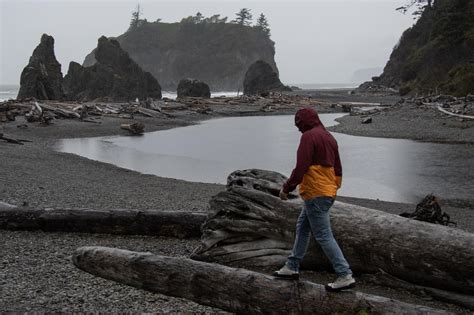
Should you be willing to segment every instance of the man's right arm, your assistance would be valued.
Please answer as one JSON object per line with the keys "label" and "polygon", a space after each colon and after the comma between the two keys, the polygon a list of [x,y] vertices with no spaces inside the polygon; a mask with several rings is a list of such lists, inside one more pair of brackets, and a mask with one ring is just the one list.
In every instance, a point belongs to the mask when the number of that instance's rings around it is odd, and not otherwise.
{"label": "man's right arm", "polygon": [[308,169],[311,165],[313,158],[314,149],[314,145],[311,139],[311,135],[308,131],[301,136],[300,143],[297,152],[297,162],[295,167],[289,179],[284,184],[282,189],[283,193],[287,194],[295,189],[301,182],[304,176]]}

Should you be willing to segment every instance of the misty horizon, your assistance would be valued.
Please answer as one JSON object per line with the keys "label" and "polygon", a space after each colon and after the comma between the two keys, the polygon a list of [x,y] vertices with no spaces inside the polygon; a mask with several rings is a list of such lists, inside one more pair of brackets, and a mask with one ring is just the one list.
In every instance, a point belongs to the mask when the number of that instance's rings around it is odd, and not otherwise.
{"label": "misty horizon", "polygon": [[[235,13],[244,7],[251,9],[254,24],[260,13],[264,13],[270,24],[271,38],[275,43],[275,59],[280,75],[280,80],[286,84],[343,84],[356,83],[352,77],[357,71],[383,68],[404,30],[413,24],[413,17],[394,11],[402,0],[380,2],[355,0],[351,1],[280,2],[256,1],[235,2],[231,1],[214,2],[178,1],[174,2],[164,1],[103,1],[96,3],[72,1],[41,1],[43,2],[2,0],[1,5],[1,21],[0,85],[18,85],[21,72],[26,65],[34,49],[39,43],[42,34],[47,33],[55,38],[55,54],[62,67],[63,76],[67,73],[69,62],[74,61],[82,64],[86,55],[95,49],[99,36],[116,37],[124,33],[128,28],[132,13],[139,2],[143,12],[142,18],[152,22],[158,19],[165,23],[175,23],[186,17],[201,12],[206,18],[217,13],[231,21],[235,18]],[[87,16],[86,20],[80,16]],[[104,16],[111,17],[104,20]]]}

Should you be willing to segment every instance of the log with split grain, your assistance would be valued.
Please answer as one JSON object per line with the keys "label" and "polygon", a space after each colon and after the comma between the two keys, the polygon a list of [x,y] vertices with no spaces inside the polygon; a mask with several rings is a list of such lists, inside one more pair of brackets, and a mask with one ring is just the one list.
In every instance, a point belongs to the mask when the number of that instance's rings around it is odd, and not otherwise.
{"label": "log with split grain", "polygon": [[227,311],[244,314],[278,313],[285,314],[357,314],[362,312],[372,314],[446,314],[446,312],[418,305],[414,305],[391,299],[353,291],[341,293],[329,293],[325,291],[324,286],[306,281],[284,281],[259,273],[243,269],[239,269],[182,258],[169,257],[104,247],[83,247],[76,250],[73,256],[73,263],[79,268],[94,275],[142,289],[157,293],[184,298],[201,304],[219,308]]}

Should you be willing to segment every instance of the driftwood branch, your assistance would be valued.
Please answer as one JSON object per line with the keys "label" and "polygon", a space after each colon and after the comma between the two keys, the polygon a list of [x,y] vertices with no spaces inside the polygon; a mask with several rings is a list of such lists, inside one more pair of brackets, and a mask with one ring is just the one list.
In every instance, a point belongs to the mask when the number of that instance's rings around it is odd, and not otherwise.
{"label": "driftwood branch", "polygon": [[441,112],[445,114],[446,114],[457,117],[465,119],[474,119],[474,116],[469,115],[465,115],[453,113],[448,111],[444,109],[440,106],[437,106],[437,109]]}
{"label": "driftwood branch", "polygon": [[145,127],[143,123],[137,122],[136,123],[128,124],[121,124],[120,127],[122,129],[127,130],[133,135],[140,135],[144,133],[144,129]]}
{"label": "driftwood branch", "polygon": [[245,314],[277,313],[292,314],[323,314],[348,313],[357,314],[361,312],[379,314],[446,314],[446,312],[418,305],[410,304],[395,300],[353,291],[341,293],[329,293],[325,291],[324,286],[306,281],[283,281],[255,272],[181,258],[169,257],[102,247],[83,247],[76,250],[73,256],[73,263],[79,268],[94,275],[149,291],[188,299],[204,305],[220,308],[227,311]]}
{"label": "driftwood branch", "polygon": [[34,230],[89,233],[118,234],[155,235],[183,238],[199,237],[201,235],[200,228],[207,214],[199,213],[145,210],[102,210],[80,209],[52,209],[46,210],[13,208],[0,205],[0,229],[17,230]]}
{"label": "driftwood branch", "polygon": [[15,139],[4,136],[4,134],[2,133],[0,133],[0,140],[3,140],[9,143],[17,144],[22,145],[25,143],[23,142],[31,142],[30,140],[20,139]]}
{"label": "driftwood branch", "polygon": [[[330,211],[334,234],[353,270],[362,273],[376,273],[380,268],[397,277],[416,284],[474,295],[474,234],[448,227],[413,220],[367,208],[336,202]],[[266,266],[277,267],[284,263],[292,247],[294,239],[295,224],[302,205],[300,200],[282,201],[275,196],[276,187],[281,187],[284,177],[276,173],[260,170],[236,171],[229,177],[227,191],[218,194],[211,199],[211,213],[203,226],[203,234],[200,247],[194,252],[193,259],[220,263],[232,266]],[[320,248],[313,241],[303,263],[302,268],[330,267]]]}

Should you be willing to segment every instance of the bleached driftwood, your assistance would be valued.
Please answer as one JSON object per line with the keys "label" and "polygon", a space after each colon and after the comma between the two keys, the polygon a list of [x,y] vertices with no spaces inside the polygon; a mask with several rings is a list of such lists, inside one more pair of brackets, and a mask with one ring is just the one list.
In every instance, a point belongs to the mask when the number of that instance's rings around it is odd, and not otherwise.
{"label": "bleached driftwood", "polygon": [[0,204],[0,229],[17,230],[34,230],[89,233],[116,234],[155,235],[183,238],[200,237],[200,228],[207,214],[195,212],[158,211],[150,210],[103,210],[81,209],[35,209],[13,208]]}
{"label": "bleached driftwood", "polygon": [[444,109],[440,106],[437,106],[437,109],[441,112],[445,114],[446,114],[457,117],[467,119],[474,119],[474,116],[458,114],[450,112]]}
{"label": "bleached driftwood", "polygon": [[446,312],[418,305],[414,305],[391,299],[354,291],[341,293],[329,293],[325,291],[324,286],[306,281],[282,281],[260,273],[213,264],[206,263],[184,258],[169,257],[104,247],[83,247],[76,250],[73,256],[73,263],[79,268],[94,275],[149,291],[188,299],[204,305],[220,308],[227,311],[244,314],[259,314],[263,313],[274,314],[357,314],[363,312],[372,314],[446,314]]}
{"label": "bleached driftwood", "polygon": [[[331,210],[331,219],[335,236],[354,271],[364,273],[373,273],[382,270],[401,279],[420,285],[455,291],[470,295],[474,293],[474,234],[452,228],[413,220],[375,210],[339,202],[335,202]],[[203,234],[200,247],[194,252],[193,259],[216,262],[232,266],[281,266],[291,250],[294,238],[295,224],[302,205],[301,200],[283,201],[276,197],[285,177],[273,172],[259,170],[236,171],[229,176],[227,191],[217,194],[211,201],[211,213],[203,227]],[[329,265],[319,246],[313,243],[303,263],[303,268],[314,268]]]}

